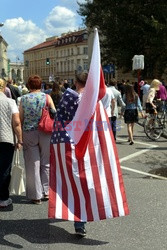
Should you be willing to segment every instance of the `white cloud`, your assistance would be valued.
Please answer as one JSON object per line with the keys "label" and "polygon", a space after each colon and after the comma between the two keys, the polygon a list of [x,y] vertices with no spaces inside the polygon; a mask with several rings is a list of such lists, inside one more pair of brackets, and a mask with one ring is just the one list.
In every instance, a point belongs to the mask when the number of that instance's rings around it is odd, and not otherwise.
{"label": "white cloud", "polygon": [[70,10],[65,7],[57,6],[52,9],[52,10],[49,14],[49,15],[46,19],[45,24],[46,22],[46,27],[49,33],[53,35],[53,34],[57,35],[61,35],[61,33],[71,30],[71,31],[77,28],[76,19],[76,14]]}
{"label": "white cloud", "polygon": [[[18,56],[22,62],[23,60],[23,52],[28,49],[29,49],[38,44],[44,42],[47,37],[52,36],[60,35],[65,32],[77,30],[78,28],[78,16],[76,11],[78,8],[77,1],[73,0],[61,0],[60,4],[66,6],[66,7],[59,6],[55,6],[44,20],[40,20],[40,24],[44,23],[46,25],[42,29],[38,26],[31,20],[25,20],[24,18],[20,17],[10,19],[6,19],[6,20],[2,29],[2,35],[8,44],[8,56],[10,60],[14,62]],[[83,2],[86,0],[79,0],[79,2]]]}
{"label": "white cloud", "polygon": [[45,32],[34,24],[31,20],[25,21],[23,18],[19,17],[20,18],[8,19],[4,22],[3,33],[6,41],[9,45],[8,48],[8,55],[11,60],[11,61],[15,61],[17,55],[18,56],[22,59],[22,54],[25,50],[30,48],[44,41],[46,37],[47,37]]}

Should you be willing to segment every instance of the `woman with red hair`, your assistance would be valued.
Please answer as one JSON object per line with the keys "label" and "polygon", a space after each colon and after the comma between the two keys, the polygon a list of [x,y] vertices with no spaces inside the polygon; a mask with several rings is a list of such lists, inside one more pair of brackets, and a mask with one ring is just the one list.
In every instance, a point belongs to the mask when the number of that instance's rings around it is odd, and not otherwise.
{"label": "woman with red hair", "polygon": [[49,177],[49,171],[50,163],[49,165],[50,147],[50,141],[51,135],[38,130],[38,125],[41,118],[42,113],[42,109],[45,105],[46,101],[46,95],[48,98],[48,105],[50,109],[55,110],[55,107],[51,97],[42,92],[41,91],[41,87],[42,79],[37,75],[29,77],[27,86],[28,86],[30,93],[22,96],[19,109],[20,109],[20,116],[22,124],[23,132],[23,150],[25,163],[26,175],[26,194],[27,198],[31,200],[35,204],[41,204],[41,199],[43,198],[48,199]]}

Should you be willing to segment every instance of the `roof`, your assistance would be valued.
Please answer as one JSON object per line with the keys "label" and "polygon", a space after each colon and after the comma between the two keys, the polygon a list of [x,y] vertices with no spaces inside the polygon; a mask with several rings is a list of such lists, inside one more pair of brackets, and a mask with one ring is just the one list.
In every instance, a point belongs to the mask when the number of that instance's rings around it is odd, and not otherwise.
{"label": "roof", "polygon": [[63,33],[61,37],[53,37],[53,39],[50,38],[46,39],[46,41],[35,46],[25,51],[24,52],[24,53],[27,52],[44,48],[55,46],[55,47],[62,46],[75,43],[79,43],[85,40],[84,34],[87,34],[87,30],[85,29],[83,30],[78,31],[74,32],[71,32],[64,34]]}

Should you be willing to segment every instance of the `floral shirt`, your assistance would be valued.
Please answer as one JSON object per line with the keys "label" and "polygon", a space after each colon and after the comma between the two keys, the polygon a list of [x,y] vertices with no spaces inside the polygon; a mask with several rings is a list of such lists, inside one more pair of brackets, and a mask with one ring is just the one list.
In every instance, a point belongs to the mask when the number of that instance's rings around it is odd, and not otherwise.
{"label": "floral shirt", "polygon": [[46,99],[46,94],[41,92],[36,92],[38,93],[30,93],[22,96],[21,101],[22,107],[24,112],[23,131],[33,131],[38,129],[38,124],[40,120],[42,113],[42,109],[45,105]]}

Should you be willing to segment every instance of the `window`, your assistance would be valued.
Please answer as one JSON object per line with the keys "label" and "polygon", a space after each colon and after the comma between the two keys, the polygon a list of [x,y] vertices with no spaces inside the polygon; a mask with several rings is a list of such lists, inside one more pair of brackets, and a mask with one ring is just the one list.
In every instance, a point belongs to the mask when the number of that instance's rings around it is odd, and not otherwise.
{"label": "window", "polygon": [[84,55],[88,55],[88,47],[84,47],[83,49],[83,53]]}

